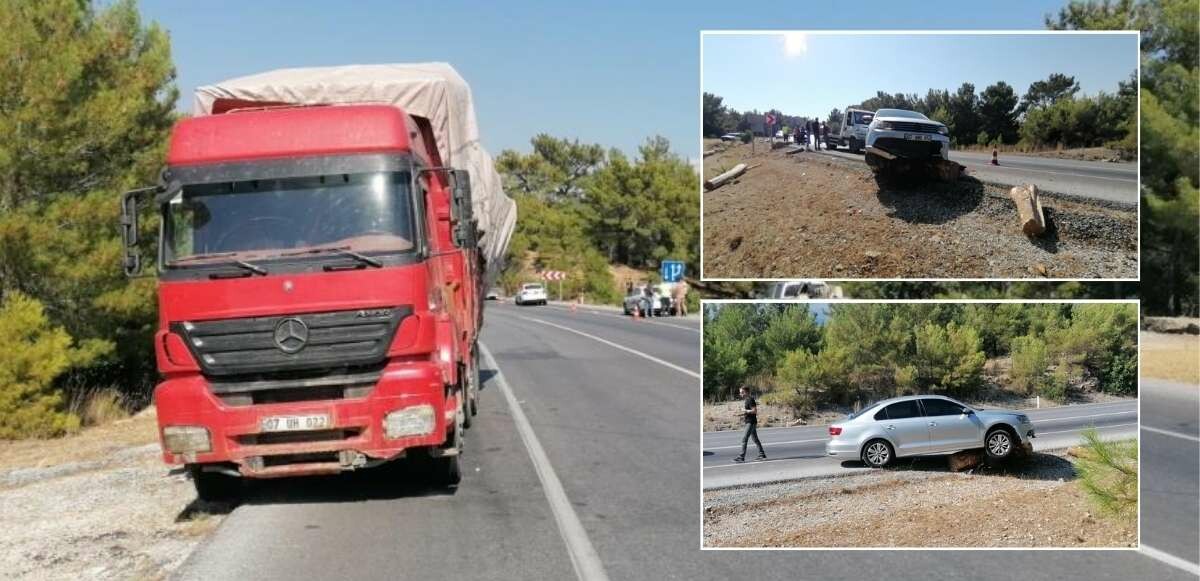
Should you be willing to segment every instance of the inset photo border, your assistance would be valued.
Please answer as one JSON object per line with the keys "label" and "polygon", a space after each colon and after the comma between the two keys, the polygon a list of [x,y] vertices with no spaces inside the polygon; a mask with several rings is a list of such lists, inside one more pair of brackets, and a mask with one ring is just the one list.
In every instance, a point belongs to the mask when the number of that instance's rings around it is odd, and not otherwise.
{"label": "inset photo border", "polygon": [[1138,550],[1141,541],[1140,302],[1136,300],[963,300],[846,301],[708,300],[702,302],[701,548],[705,550],[864,550],[885,548],[923,550]]}
{"label": "inset photo border", "polygon": [[[701,278],[717,281],[820,279],[863,281],[1135,281],[1140,279],[1140,31],[956,30],[933,31],[703,30],[700,34]],[[1113,64],[1127,57],[1128,67]]]}

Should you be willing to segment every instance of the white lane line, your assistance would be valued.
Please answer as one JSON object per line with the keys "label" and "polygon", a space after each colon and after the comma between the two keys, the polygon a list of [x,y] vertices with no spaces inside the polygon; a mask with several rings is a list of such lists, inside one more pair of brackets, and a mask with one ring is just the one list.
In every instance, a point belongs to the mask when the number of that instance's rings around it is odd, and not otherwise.
{"label": "white lane line", "polygon": [[1142,426],[1141,429],[1150,432],[1188,440],[1196,442],[1200,442],[1200,437],[1193,436],[1173,431],[1147,426]]}
{"label": "white lane line", "polygon": [[[690,331],[699,334],[701,333],[700,329],[691,327],[655,321],[643,318],[641,322]],[[632,317],[623,314],[613,313],[591,309],[580,308],[577,312],[586,312],[592,315],[614,317],[632,320]],[[548,305],[549,307],[561,310],[565,310],[569,312],[569,308],[558,305]]]}
{"label": "white lane line", "polygon": [[990,164],[973,162],[967,162],[962,164],[964,165],[980,167],[995,170],[1003,168],[1019,171],[1026,171],[1069,176],[1088,179],[1099,179],[1111,181],[1126,182],[1136,183],[1136,179],[1106,177],[1101,176],[1066,172],[1043,170],[1013,166],[1007,166],[1003,165],[997,166],[991,166]]}
{"label": "white lane line", "polygon": [[[1087,427],[1067,430],[1063,430],[1043,432],[1036,432],[1038,436],[1047,434],[1068,433],[1077,432],[1082,433],[1082,431],[1095,426],[1089,426]],[[1095,427],[1095,429],[1100,430],[1137,425],[1136,421],[1135,423],[1129,423]]]}
{"label": "white lane line", "polygon": [[1141,544],[1139,551],[1148,557],[1159,561],[1170,566],[1198,576],[1200,576],[1200,565],[1147,545]]}
{"label": "white lane line", "polygon": [[700,374],[688,369],[613,342],[591,334],[580,331],[561,325],[531,317],[525,317],[526,320],[535,322],[579,335],[596,341],[670,368],[700,380]]}
{"label": "white lane line", "polygon": [[1130,410],[1126,411],[1078,416],[1074,416],[1059,418],[1054,418],[1035,420],[1034,423],[1052,423],[1070,420],[1079,419],[1118,415],[1125,415],[1136,414],[1138,410]]}
{"label": "white lane line", "polygon": [[566,546],[577,577],[581,581],[607,581],[608,577],[598,554],[594,548],[544,450],[494,358],[486,346],[480,342],[479,347],[485,364],[495,371],[493,378],[504,395],[521,438],[524,443],[553,513],[561,536]]}
{"label": "white lane line", "polygon": [[[778,442],[763,442],[764,447],[769,446],[774,446],[790,444],[816,442],[825,441],[826,437],[821,439],[798,440]],[[740,449],[742,445],[738,444],[739,445],[712,447],[705,447],[704,450]]]}

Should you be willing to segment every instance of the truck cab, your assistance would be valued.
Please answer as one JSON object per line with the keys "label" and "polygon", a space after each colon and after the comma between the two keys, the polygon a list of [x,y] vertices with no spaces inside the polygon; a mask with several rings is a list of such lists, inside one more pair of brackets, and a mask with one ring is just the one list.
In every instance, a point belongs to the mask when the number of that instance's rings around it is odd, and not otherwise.
{"label": "truck cab", "polygon": [[874,117],[874,111],[855,108],[847,108],[845,112],[837,134],[838,144],[847,146],[851,152],[856,154],[861,152],[866,144],[869,126]]}
{"label": "truck cab", "polygon": [[140,270],[138,208],[149,204],[160,219],[156,259],[159,312],[154,348],[161,379],[154,393],[165,463],[187,466],[201,499],[221,499],[236,494],[241,479],[332,473],[369,467],[406,456],[424,464],[433,482],[446,486],[459,482],[463,432],[469,424],[479,383],[476,344],[482,316],[482,281],[469,173],[443,166],[429,121],[389,105],[279,106],[242,108],[232,106],[178,122],[172,134],[160,185],[126,194],[122,203],[128,273]]}

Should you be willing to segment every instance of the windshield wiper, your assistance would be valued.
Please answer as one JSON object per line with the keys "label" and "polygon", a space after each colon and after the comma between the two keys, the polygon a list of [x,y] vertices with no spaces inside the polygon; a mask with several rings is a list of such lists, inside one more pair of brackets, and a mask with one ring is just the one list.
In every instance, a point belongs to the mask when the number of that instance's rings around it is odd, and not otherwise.
{"label": "windshield wiper", "polygon": [[380,260],[349,250],[349,247],[322,247],[299,251],[283,253],[279,256],[295,256],[313,254],[331,253],[351,258],[362,264],[377,268],[381,268],[383,264]]}
{"label": "windshield wiper", "polygon": [[[230,260],[226,261],[218,261],[205,266],[223,266],[230,265],[238,267],[252,274],[267,275],[268,271],[261,267],[252,263],[242,260]],[[179,264],[198,260],[232,256],[236,255],[238,252],[226,252],[222,253],[196,254],[167,262],[167,267],[173,267]],[[215,274],[209,276],[219,278],[226,277],[226,276]]]}

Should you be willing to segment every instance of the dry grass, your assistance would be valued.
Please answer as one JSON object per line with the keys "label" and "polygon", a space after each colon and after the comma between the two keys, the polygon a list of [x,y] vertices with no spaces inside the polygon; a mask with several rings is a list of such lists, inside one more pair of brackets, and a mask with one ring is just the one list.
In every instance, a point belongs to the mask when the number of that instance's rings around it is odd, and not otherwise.
{"label": "dry grass", "polygon": [[1144,332],[1141,335],[1141,376],[1151,378],[1175,381],[1192,384],[1200,384],[1200,337],[1193,335],[1179,335]]}
{"label": "dry grass", "polygon": [[156,416],[152,407],[134,416],[116,420],[102,425],[86,428],[77,433],[62,438],[47,440],[0,441],[0,465],[7,469],[51,466],[68,462],[78,462],[92,460],[107,453],[118,451],[127,447],[152,443],[158,439]]}

